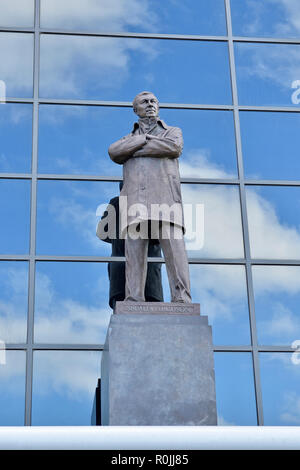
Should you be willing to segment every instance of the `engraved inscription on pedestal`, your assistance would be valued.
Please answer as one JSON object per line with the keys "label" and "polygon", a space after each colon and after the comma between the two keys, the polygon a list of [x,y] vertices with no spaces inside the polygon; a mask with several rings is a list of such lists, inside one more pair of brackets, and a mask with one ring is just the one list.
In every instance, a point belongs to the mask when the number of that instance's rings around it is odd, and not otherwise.
{"label": "engraved inscription on pedestal", "polygon": [[189,303],[184,303],[144,302],[132,302],[126,301],[122,302],[118,301],[115,308],[114,313],[119,314],[139,313],[144,314],[175,314],[196,315],[200,315],[200,304],[196,303],[193,304]]}

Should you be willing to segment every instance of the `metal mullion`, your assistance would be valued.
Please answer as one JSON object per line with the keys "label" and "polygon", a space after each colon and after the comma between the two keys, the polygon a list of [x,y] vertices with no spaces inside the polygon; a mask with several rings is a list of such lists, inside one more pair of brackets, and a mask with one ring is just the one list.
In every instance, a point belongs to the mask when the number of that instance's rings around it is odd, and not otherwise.
{"label": "metal mullion", "polygon": [[5,99],[5,103],[9,103],[32,104],[33,102],[33,98],[29,98],[15,97],[7,97],[6,95]]}
{"label": "metal mullion", "polygon": [[[42,255],[38,254],[33,258],[37,261],[50,262],[60,261],[58,262],[100,262],[104,263],[114,261],[124,261],[126,257],[98,256],[62,255]],[[189,264],[211,264],[234,265],[247,265],[247,260],[244,258],[188,258]],[[258,265],[285,266],[300,266],[300,259],[253,259],[248,264],[252,266]],[[20,255],[0,255],[0,260],[8,260],[25,261],[30,259],[30,256]],[[148,259],[151,262],[164,262],[164,258],[152,257]]]}
{"label": "metal mullion", "polygon": [[22,179],[26,180],[31,179],[32,175],[31,174],[23,173],[0,173],[0,179]]}
{"label": "metal mullion", "polygon": [[238,96],[236,75],[234,51],[234,45],[232,31],[231,11],[230,0],[225,0],[226,18],[227,23],[228,41],[231,81],[232,95],[234,111],[234,119],[236,143],[238,171],[240,182],[240,196],[243,238],[246,261],[246,277],[248,298],[250,327],[252,346],[253,347],[252,354],[256,405],[258,425],[263,425],[263,413],[259,366],[258,349],[254,305],[254,299],[251,268],[250,240],[249,235],[245,186],[240,128],[239,115]]}
{"label": "metal mullion", "polygon": [[179,40],[196,41],[221,42],[225,42],[227,39],[227,37],[222,35],[221,36],[209,35],[194,35],[178,34],[156,33],[123,32],[86,31],[53,29],[41,28],[40,31],[42,34],[49,35],[72,36],[100,37],[125,38],[145,39],[168,40]]}
{"label": "metal mullion", "polygon": [[32,349],[35,351],[39,350],[40,351],[102,351],[104,348],[104,344],[94,344],[68,343],[35,343]]}
{"label": "metal mullion", "polygon": [[251,112],[267,112],[286,113],[299,113],[300,111],[300,107],[298,106],[253,106],[241,105],[238,107],[241,112],[246,112],[244,111]]}
{"label": "metal mullion", "polygon": [[259,265],[267,265],[278,266],[282,265],[287,266],[285,265],[292,266],[300,266],[300,259],[252,259],[252,266]]}
{"label": "metal mullion", "polygon": [[5,27],[1,26],[0,28],[0,32],[15,33],[34,33],[34,28],[26,27]]}
{"label": "metal mullion", "polygon": [[251,345],[213,345],[213,348],[214,352],[252,352],[252,348],[253,349]]}
{"label": "metal mullion", "polygon": [[[72,174],[37,174],[37,180],[66,180],[77,181],[88,181],[111,182],[119,182],[123,180],[123,176],[115,176],[109,175],[105,176],[97,175],[88,175],[80,174],[76,175]],[[182,184],[206,184],[239,185],[239,179],[223,179],[201,178],[191,178],[185,177],[180,180]],[[0,176],[1,179],[1,173]]]}
{"label": "metal mullion", "polygon": [[260,345],[259,347],[259,351],[262,352],[276,352],[289,353],[293,353],[295,352],[295,348],[291,348],[291,346],[285,346],[267,345]]}
{"label": "metal mullion", "polygon": [[[99,100],[83,99],[75,100],[77,99],[51,98],[40,98],[39,103],[43,105],[55,105],[66,106],[64,105],[83,106],[110,107],[121,107],[132,108],[132,102],[128,101],[109,101]],[[159,104],[161,109],[179,109],[202,110],[225,111],[233,111],[233,105],[229,104],[224,105],[216,104],[192,103],[162,103]],[[266,112],[289,113],[300,113],[300,107],[296,106],[270,106],[238,105],[238,110],[245,112]],[[21,103],[33,104],[34,98],[11,97],[6,97],[5,103]]]}
{"label": "metal mullion", "polygon": [[33,348],[34,308],[35,286],[35,262],[36,240],[36,215],[37,203],[36,199],[37,193],[37,180],[38,136],[38,108],[39,104],[38,100],[39,90],[39,27],[40,5],[40,0],[35,0],[35,18],[34,41],[34,54],[33,77],[33,110],[32,143],[32,160],[31,199],[30,232],[30,249],[29,272],[28,318],[27,319],[27,349],[26,372],[25,414],[25,425],[31,426],[32,396],[33,360]]}
{"label": "metal mullion", "polygon": [[[83,106],[116,107],[125,107],[132,108],[132,102],[128,101],[111,101],[101,100],[83,99],[75,100],[77,99],[49,98],[40,98],[39,102],[43,105],[66,105]],[[160,102],[160,108],[169,109],[180,109],[211,110],[230,111],[234,108],[231,104],[226,105],[210,104],[198,103],[166,103]]]}
{"label": "metal mullion", "polygon": [[234,42],[242,42],[251,43],[280,44],[285,44],[296,45],[300,44],[300,39],[298,38],[275,38],[265,37],[267,38],[261,37],[250,37],[236,36],[232,36],[233,43]]}
{"label": "metal mullion", "polygon": [[285,180],[245,180],[245,186],[249,185],[250,186],[254,186],[252,185],[259,186],[293,186],[295,187],[300,186],[300,179],[299,181]]}

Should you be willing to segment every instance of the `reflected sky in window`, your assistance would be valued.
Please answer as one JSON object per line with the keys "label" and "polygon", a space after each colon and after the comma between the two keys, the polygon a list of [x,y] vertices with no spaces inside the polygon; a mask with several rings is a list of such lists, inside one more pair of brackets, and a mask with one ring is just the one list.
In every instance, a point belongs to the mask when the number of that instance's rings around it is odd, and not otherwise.
{"label": "reflected sky in window", "polygon": [[300,115],[296,113],[245,112],[241,112],[240,116],[243,152],[245,173],[246,177],[256,179],[299,180],[300,176],[300,164],[298,144],[298,140],[300,121]]}
{"label": "reflected sky in window", "polygon": [[263,345],[281,345],[290,346],[296,339],[300,338],[300,313],[299,309],[300,301],[300,266],[252,266],[253,276],[255,300],[255,314],[256,318],[259,343]]}
{"label": "reflected sky in window", "polygon": [[63,263],[59,262],[43,263],[37,263],[36,275],[35,325],[34,330],[35,342],[41,343],[45,342],[62,343],[104,344],[110,316],[112,312],[108,305],[109,289],[107,263]]}
{"label": "reflected sky in window", "polygon": [[262,390],[264,419],[264,424],[270,426],[300,426],[300,398],[299,394],[300,386],[300,369],[299,358],[297,363],[293,362],[293,354],[287,353],[260,353],[260,363]]}
{"label": "reflected sky in window", "polygon": [[231,0],[231,5],[233,28],[234,35],[244,36],[267,37],[287,37],[298,38],[300,30],[300,15],[299,4],[297,0]]}
{"label": "reflected sky in window", "polygon": [[[121,38],[42,35],[41,42],[40,96],[44,97],[59,98],[71,98],[132,101],[137,92],[149,89],[155,93],[161,102],[208,103],[231,103],[231,95],[227,44],[214,42]],[[184,68],[179,64],[184,63]]]}
{"label": "reflected sky in window", "polygon": [[0,368],[0,387],[1,391],[0,398],[0,426],[24,426],[25,394],[25,357],[26,355],[24,351],[19,351],[7,350],[4,355],[2,350],[0,351],[1,355]]}
{"label": "reflected sky in window", "polygon": [[184,216],[186,228],[186,232],[185,239],[187,252],[189,257],[222,258],[241,258],[244,256],[242,232],[241,217],[241,212],[238,187],[227,185],[189,184],[182,184],[182,197],[184,208]]}
{"label": "reflected sky in window", "polygon": [[[99,240],[96,235],[96,229],[98,221],[105,210],[110,199],[119,195],[119,183],[95,182],[40,181],[38,185],[37,235],[37,252],[41,254],[72,255],[89,255],[110,256],[111,252],[111,245]],[[99,214],[97,217],[97,210]]]}
{"label": "reflected sky in window", "polygon": [[[299,104],[299,93],[300,83],[293,83],[300,80],[299,60],[300,58],[300,45],[276,44],[253,44],[235,43],[235,50],[236,67],[239,105],[248,105],[267,106],[271,105],[278,106],[294,106]],[[292,88],[296,85],[296,89]],[[297,103],[293,102],[297,99]],[[295,91],[297,96],[294,95]]]}
{"label": "reflected sky in window", "polygon": [[0,67],[0,79],[5,82],[7,97],[32,97],[33,83],[33,34],[11,33],[0,32],[0,54],[1,58]]}
{"label": "reflected sky in window", "polygon": [[30,182],[23,180],[0,180],[0,200],[6,203],[0,205],[0,219],[6,222],[1,225],[0,236],[0,252],[3,254],[26,254],[29,250],[29,237],[30,215]]}
{"label": "reflected sky in window", "polygon": [[29,27],[33,26],[34,22],[34,0],[0,0],[0,26],[16,27]]}
{"label": "reflected sky in window", "polygon": [[[247,296],[245,270],[243,266],[205,265],[198,265],[190,264],[189,268],[190,273],[192,300],[195,303],[200,303],[201,315],[208,316],[208,322],[212,327],[213,341],[214,345],[247,345],[251,343],[250,336],[248,305]],[[164,297],[164,301],[170,302],[170,296],[169,287],[165,265],[162,268]]]}
{"label": "reflected sky in window", "polygon": [[272,186],[260,187],[256,186],[254,187],[248,187],[246,192],[247,196],[247,205],[250,239],[250,245],[252,257],[256,258],[277,259],[300,259],[300,253],[299,209],[300,199],[300,188],[296,187],[288,187]]}
{"label": "reflected sky in window", "polygon": [[[131,108],[68,106],[53,106],[41,105],[39,116],[39,173],[94,174],[122,176],[122,165],[118,165],[111,161],[108,155],[108,148],[111,143],[130,133],[138,117]],[[169,125],[181,127],[184,139],[184,146],[183,153],[179,160],[181,177],[220,178],[237,177],[233,116],[231,112],[221,111],[186,110],[167,109],[162,108],[159,115]]]}
{"label": "reflected sky in window", "polygon": [[231,112],[223,111],[187,110],[161,109],[160,116],[165,120],[167,124],[180,127],[183,133],[184,143],[183,153],[179,160],[180,173],[181,177],[202,178],[237,178],[237,170],[235,142],[233,116]]}
{"label": "reflected sky in window", "polygon": [[0,137],[1,141],[0,162],[0,172],[4,172],[13,173],[13,172],[28,173],[31,171],[32,130],[32,106],[25,104],[16,104],[6,103],[0,106]]}
{"label": "reflected sky in window", "polygon": [[26,342],[27,322],[28,287],[28,266],[26,262],[0,261],[0,341],[11,343]]}
{"label": "reflected sky in window", "polygon": [[97,384],[97,380],[100,376],[101,353],[96,351],[35,351],[34,356],[33,383],[33,397],[32,420],[32,425],[46,425],[50,426],[55,425],[90,425],[93,406],[94,395]]}
{"label": "reflected sky in window", "polygon": [[123,31],[136,32],[151,32],[211,35],[226,34],[224,0],[215,0],[211,2],[204,0],[166,0],[162,2],[158,0],[113,0],[83,0],[79,1],[69,0],[62,2],[58,0],[41,0],[41,27],[49,27],[62,29],[119,32]]}
{"label": "reflected sky in window", "polygon": [[228,426],[232,425],[241,426],[248,425],[252,426],[257,424],[255,399],[252,360],[250,353],[224,353],[218,352],[214,354],[215,366],[216,393],[217,403],[218,425],[223,426]]}

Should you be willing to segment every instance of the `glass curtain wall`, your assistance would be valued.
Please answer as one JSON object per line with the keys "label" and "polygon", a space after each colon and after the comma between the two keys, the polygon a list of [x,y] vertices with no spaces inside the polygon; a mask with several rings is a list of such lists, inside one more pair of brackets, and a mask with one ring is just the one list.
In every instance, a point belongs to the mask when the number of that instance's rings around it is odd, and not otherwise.
{"label": "glass curtain wall", "polygon": [[[100,372],[101,353],[110,316],[107,263],[118,261],[111,257],[111,246],[96,238],[96,225],[108,202],[119,193],[123,168],[110,160],[107,150],[111,143],[131,131],[135,118],[131,104],[135,95],[142,90],[151,90],[159,98],[161,119],[183,129],[184,147],[180,160],[183,202],[194,209],[186,215],[188,224],[193,218],[193,210],[201,206],[201,234],[196,232],[195,240],[186,239],[190,268],[193,302],[200,302],[202,315],[207,315],[213,330],[218,418],[219,425],[300,425],[300,419],[300,249],[300,165],[298,155],[298,141],[300,118],[300,14],[293,1],[285,0],[125,0],[63,0],[0,0],[0,195],[1,199],[0,264],[0,425],[90,425],[94,394]],[[170,300],[167,278],[163,264],[164,301]]]}

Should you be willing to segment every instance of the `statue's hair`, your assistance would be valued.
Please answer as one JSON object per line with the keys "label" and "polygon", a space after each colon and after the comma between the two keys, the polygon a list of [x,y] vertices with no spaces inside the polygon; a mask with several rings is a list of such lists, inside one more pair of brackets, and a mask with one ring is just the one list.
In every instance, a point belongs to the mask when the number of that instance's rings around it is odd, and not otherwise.
{"label": "statue's hair", "polygon": [[136,109],[137,102],[139,97],[140,97],[147,94],[151,94],[156,98],[157,102],[158,102],[157,98],[155,96],[152,92],[148,91],[143,91],[141,92],[135,96],[135,97],[132,103],[133,107],[133,109]]}

